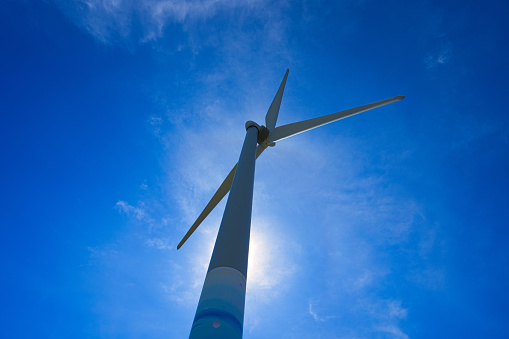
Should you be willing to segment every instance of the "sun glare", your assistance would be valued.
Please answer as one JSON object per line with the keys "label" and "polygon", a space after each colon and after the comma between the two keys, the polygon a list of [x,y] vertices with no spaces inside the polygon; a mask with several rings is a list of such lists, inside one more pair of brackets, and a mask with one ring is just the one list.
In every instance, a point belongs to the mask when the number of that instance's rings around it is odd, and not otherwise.
{"label": "sun glare", "polygon": [[[288,240],[282,243],[271,240],[278,239],[276,232],[270,224],[258,218],[253,218],[251,228],[247,284],[248,295],[256,302],[267,302],[281,293],[281,286],[286,285],[291,281],[289,279],[295,271],[295,265],[292,256],[286,254],[295,252],[295,249],[291,250],[285,247],[289,246]],[[213,249],[217,233],[217,230],[212,227],[214,222],[220,222],[219,218],[204,227],[200,233],[199,245],[195,246],[195,251],[190,263],[192,268],[190,272],[193,283],[191,287],[192,293],[200,293]],[[286,284],[281,284],[284,279]]]}
{"label": "sun glare", "polygon": [[[273,227],[267,223],[258,219],[252,221],[251,234],[247,284],[248,293],[258,301],[265,302],[281,293],[282,286],[291,283],[291,277],[296,269],[292,256],[286,254],[294,252],[286,248],[290,244],[286,242],[276,242],[271,239],[281,239],[275,232]],[[286,284],[281,284],[284,279]]]}

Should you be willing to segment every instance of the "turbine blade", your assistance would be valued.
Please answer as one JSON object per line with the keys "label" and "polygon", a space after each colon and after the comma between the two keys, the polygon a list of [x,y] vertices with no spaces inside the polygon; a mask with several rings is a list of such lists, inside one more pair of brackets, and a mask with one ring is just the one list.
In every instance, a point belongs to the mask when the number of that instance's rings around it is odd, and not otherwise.
{"label": "turbine blade", "polygon": [[269,130],[269,131],[273,131],[275,127],[277,120],[282,99],[285,86],[289,71],[289,69],[287,69],[283,79],[279,88],[269,108],[265,118],[266,126]]}
{"label": "turbine blade", "polygon": [[268,137],[268,142],[275,142],[295,135],[307,131],[344,118],[382,106],[404,99],[404,95],[391,98],[362,106],[331,114],[307,120],[277,127]]}
{"label": "turbine blade", "polygon": [[[224,197],[229,191],[231,187],[235,173],[237,165],[237,163],[224,180],[209,202],[183,238],[177,246],[177,251],[192,234],[203,221],[217,205]],[[266,148],[266,146],[258,145],[256,152],[256,159]]]}
{"label": "turbine blade", "polygon": [[259,145],[258,144],[256,151],[256,159],[260,156],[263,151],[267,148],[267,146]]}

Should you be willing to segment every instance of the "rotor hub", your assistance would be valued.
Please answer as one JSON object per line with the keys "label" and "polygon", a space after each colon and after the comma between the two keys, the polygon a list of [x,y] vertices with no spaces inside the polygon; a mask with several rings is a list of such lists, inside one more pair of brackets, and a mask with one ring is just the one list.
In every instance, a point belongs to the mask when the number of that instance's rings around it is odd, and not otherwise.
{"label": "rotor hub", "polygon": [[257,139],[258,144],[261,144],[266,140],[270,133],[269,129],[265,126],[261,125],[263,126],[258,125],[256,122],[252,121],[247,121],[245,125],[246,129],[246,130],[251,127],[253,127],[257,128],[258,132]]}
{"label": "rotor hub", "polygon": [[269,135],[270,132],[268,128],[262,125],[261,128],[258,133],[257,140],[258,144],[260,144],[266,140]]}

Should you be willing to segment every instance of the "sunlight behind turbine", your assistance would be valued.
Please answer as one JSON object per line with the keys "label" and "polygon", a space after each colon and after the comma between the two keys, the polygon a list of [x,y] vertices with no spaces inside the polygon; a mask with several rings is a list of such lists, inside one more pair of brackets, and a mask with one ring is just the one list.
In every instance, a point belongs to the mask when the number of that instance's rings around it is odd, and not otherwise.
{"label": "sunlight behind turbine", "polygon": [[[256,159],[269,147],[275,147],[275,142],[356,114],[404,99],[403,95],[339,112],[307,120],[276,127],[280,107],[289,70],[287,70],[265,117],[266,126],[261,126],[252,120],[245,123],[246,133],[238,163],[233,167],[198,217],[178,245],[177,250],[183,245],[225,196],[229,194],[203,286],[202,291],[191,330],[190,338],[219,338],[223,339],[234,338],[242,338],[243,330],[248,264],[248,257],[251,257],[251,274],[254,286],[266,291],[276,284],[279,277],[273,263],[275,252],[266,250],[268,245],[274,247],[275,243],[284,236],[276,237],[261,233],[254,233],[251,240],[251,221]],[[292,272],[292,267],[278,272],[286,275]],[[253,252],[249,255],[250,241]]]}

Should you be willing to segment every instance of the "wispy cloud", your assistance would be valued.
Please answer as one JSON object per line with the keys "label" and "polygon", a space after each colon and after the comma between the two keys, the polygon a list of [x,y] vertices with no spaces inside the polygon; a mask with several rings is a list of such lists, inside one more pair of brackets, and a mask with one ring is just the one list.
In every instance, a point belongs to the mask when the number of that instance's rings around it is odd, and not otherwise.
{"label": "wispy cloud", "polygon": [[127,40],[142,43],[159,39],[163,36],[165,27],[172,24],[190,25],[198,21],[210,18],[222,11],[235,9],[240,7],[248,9],[263,9],[263,1],[248,1],[200,0],[196,1],[176,0],[149,0],[145,1],[125,0],[79,0],[71,3],[61,0],[52,0],[76,25],[81,27],[99,41],[106,44],[120,43]]}
{"label": "wispy cloud", "polygon": [[140,202],[140,206],[136,207],[131,205],[125,201],[119,200],[115,205],[115,207],[119,212],[124,214],[130,217],[132,217],[136,220],[142,222],[153,223],[153,218],[148,215],[144,207],[144,202]]}
{"label": "wispy cloud", "polygon": [[318,314],[313,308],[314,304],[313,301],[309,301],[309,314],[313,317],[315,321],[320,322],[325,322],[331,319],[336,318],[337,318],[337,316],[331,315],[323,316]]}
{"label": "wispy cloud", "polygon": [[394,325],[383,325],[385,326],[380,326],[376,328],[379,332],[386,333],[392,336],[391,337],[391,338],[400,339],[409,339],[408,335],[403,332],[400,328]]}
{"label": "wispy cloud", "polygon": [[446,45],[442,47],[435,53],[430,53],[425,57],[424,62],[427,68],[433,68],[448,63],[452,57],[452,50],[450,46]]}
{"label": "wispy cloud", "polygon": [[409,311],[401,306],[401,301],[397,300],[384,300],[382,301],[365,305],[367,311],[373,318],[373,322],[378,323],[378,325],[374,326],[374,331],[391,334],[395,338],[409,338],[400,328],[398,324],[400,320],[405,320]]}
{"label": "wispy cloud", "polygon": [[388,314],[390,318],[402,319],[406,319],[408,312],[408,310],[401,307],[401,301],[391,300],[387,302]]}
{"label": "wispy cloud", "polygon": [[145,240],[145,244],[150,247],[152,247],[161,250],[169,250],[173,249],[173,246],[169,245],[169,239],[167,238],[162,238],[164,239],[158,238],[150,238]]}

